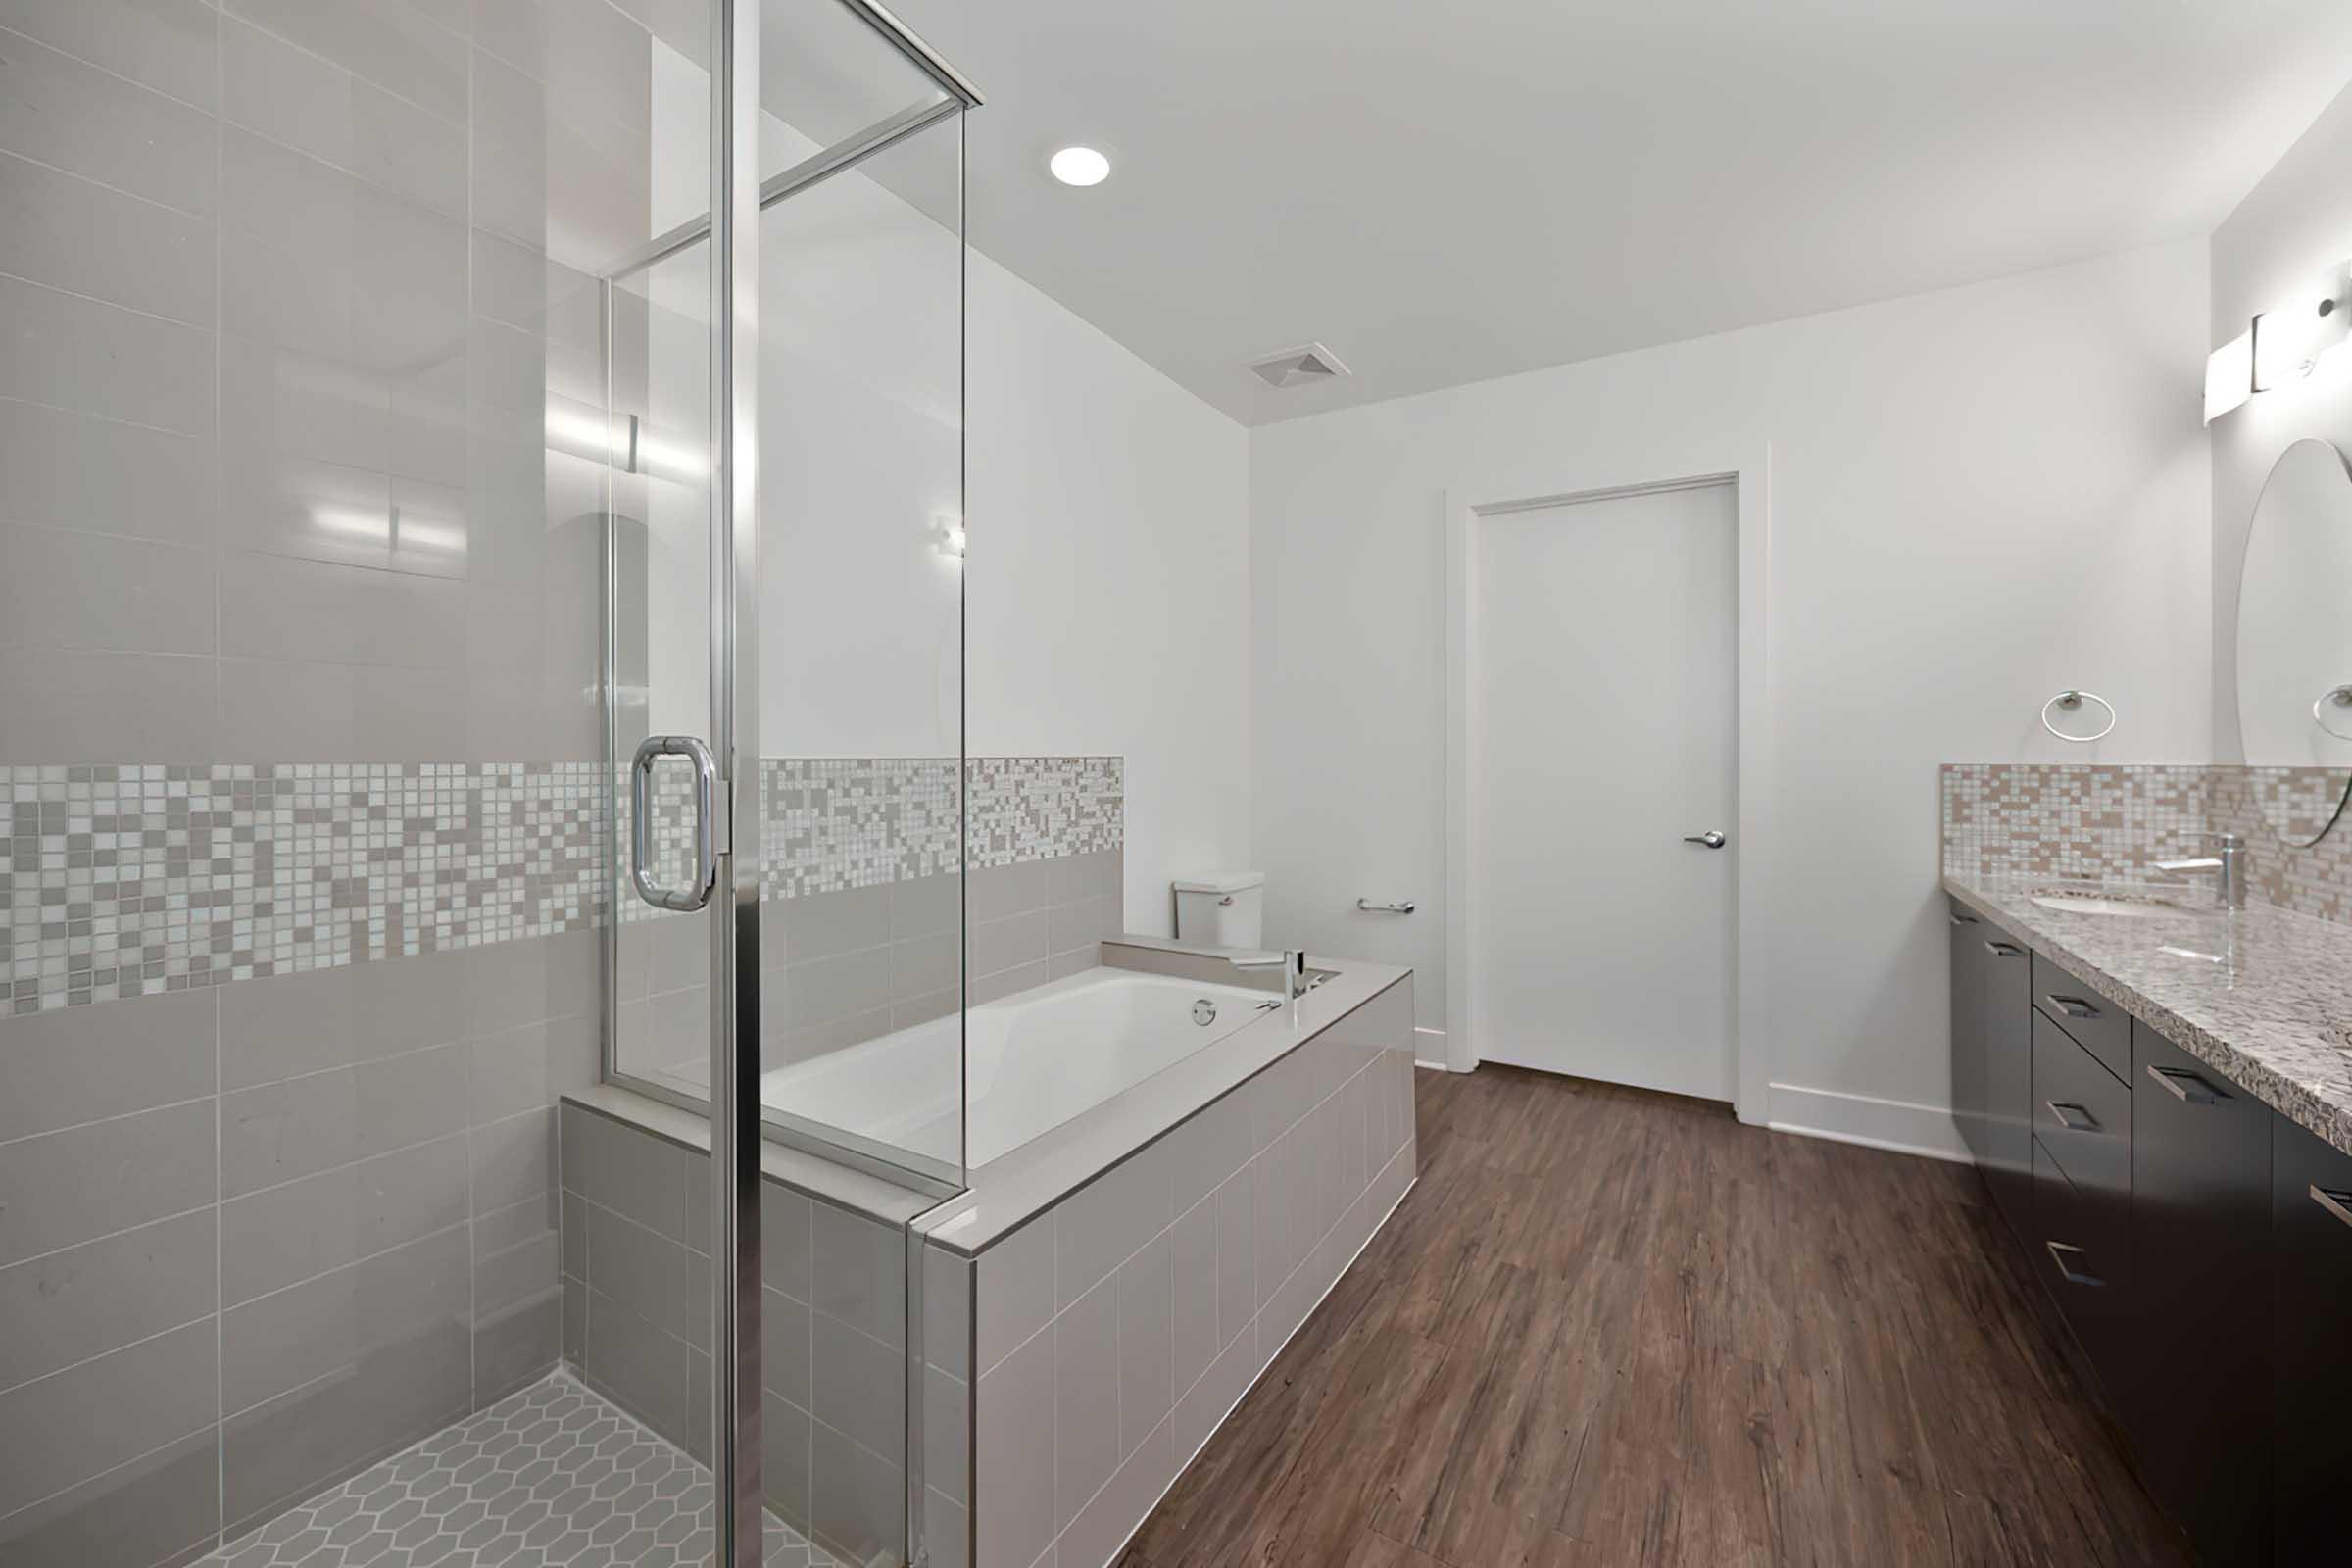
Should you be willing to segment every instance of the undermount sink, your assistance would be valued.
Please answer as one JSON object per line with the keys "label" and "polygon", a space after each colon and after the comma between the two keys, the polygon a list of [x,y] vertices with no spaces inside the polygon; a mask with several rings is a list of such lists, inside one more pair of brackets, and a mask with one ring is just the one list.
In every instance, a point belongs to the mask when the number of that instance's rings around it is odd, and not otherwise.
{"label": "undermount sink", "polygon": [[2028,896],[2034,905],[2057,911],[2129,917],[2149,917],[2180,914],[2185,912],[2180,905],[2158,895],[2111,892],[2096,893],[2053,889],[2034,892]]}

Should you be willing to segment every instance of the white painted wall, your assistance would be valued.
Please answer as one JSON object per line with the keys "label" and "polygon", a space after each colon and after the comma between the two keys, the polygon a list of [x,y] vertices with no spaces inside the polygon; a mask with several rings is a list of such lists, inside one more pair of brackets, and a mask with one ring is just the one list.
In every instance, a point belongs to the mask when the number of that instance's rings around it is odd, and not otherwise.
{"label": "white painted wall", "polygon": [[[2312,293],[2325,268],[2352,256],[2352,188],[2342,176],[2352,155],[2352,89],[2334,102],[2254,188],[2211,238],[2211,348],[2242,332],[2252,317]],[[2352,352],[2338,350],[2323,361],[2312,379],[2259,395],[2212,426],[2212,554],[2215,740],[2220,760],[2240,760],[2236,693],[2236,607],[2248,528],[2264,480],[2278,456],[2296,439],[2319,436],[2352,451]]]}
{"label": "white painted wall", "polygon": [[[1938,896],[1936,764],[1956,760],[2206,760],[2210,745],[2208,466],[2198,409],[2207,314],[2205,243],[2194,241],[1254,429],[1250,457],[1255,859],[1269,873],[1267,940],[1414,965],[1421,1026],[1444,1025],[1444,495],[1546,453],[1632,468],[1666,449],[1771,444],[1771,719],[1779,841],[1766,847],[1782,895],[1768,941],[1771,1072],[1794,1119],[1902,1130],[1936,1125],[1948,1102],[1944,930]],[[2109,741],[2063,750],[2036,725],[2041,701],[2068,685],[2112,696],[2123,717]],[[1410,918],[1357,914],[1358,895],[1420,901]],[[1606,834],[1608,823],[1561,821],[1561,834]],[[1610,765],[1611,737],[1594,735],[1592,765]]]}
{"label": "white painted wall", "polygon": [[[1126,759],[1126,926],[1135,933],[1170,933],[1170,877],[1240,863],[1250,848],[1251,604],[1248,432],[978,251],[970,268],[968,669],[971,750],[991,755],[1122,754]],[[974,241],[985,244],[985,220],[975,216]]]}

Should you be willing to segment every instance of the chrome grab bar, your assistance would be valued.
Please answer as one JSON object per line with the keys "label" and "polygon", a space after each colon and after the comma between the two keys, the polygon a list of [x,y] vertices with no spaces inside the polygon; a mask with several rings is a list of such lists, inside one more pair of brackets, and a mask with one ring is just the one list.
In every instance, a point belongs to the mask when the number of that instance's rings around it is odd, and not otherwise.
{"label": "chrome grab bar", "polygon": [[[638,745],[632,760],[631,793],[633,814],[631,879],[640,897],[655,906],[677,911],[692,911],[706,906],[715,889],[722,847],[718,809],[719,782],[717,761],[706,743],[692,736],[650,736]],[[664,888],[654,879],[651,867],[655,858],[650,782],[656,760],[663,756],[685,758],[695,767],[695,883],[683,891]]]}

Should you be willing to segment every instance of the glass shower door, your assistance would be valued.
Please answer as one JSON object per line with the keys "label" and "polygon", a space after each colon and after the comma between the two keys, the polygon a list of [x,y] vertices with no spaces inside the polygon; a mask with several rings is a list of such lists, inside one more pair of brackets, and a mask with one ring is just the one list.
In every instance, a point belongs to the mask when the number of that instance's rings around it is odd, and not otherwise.
{"label": "glass shower door", "polygon": [[[879,15],[838,0],[715,0],[707,65],[656,75],[655,210],[673,221],[608,276],[602,444],[609,457],[606,689],[617,916],[609,949],[608,1079],[705,1119],[710,1156],[689,1199],[687,1444],[718,1472],[721,1561],[757,1562],[763,1537],[862,1562],[909,1557],[904,1220],[961,1180],[961,186],[959,84]],[[761,1173],[770,1137],[890,1184],[862,1204],[806,1173]],[[633,1374],[597,1351],[597,1241],[590,1237],[586,1370],[608,1387]]]}

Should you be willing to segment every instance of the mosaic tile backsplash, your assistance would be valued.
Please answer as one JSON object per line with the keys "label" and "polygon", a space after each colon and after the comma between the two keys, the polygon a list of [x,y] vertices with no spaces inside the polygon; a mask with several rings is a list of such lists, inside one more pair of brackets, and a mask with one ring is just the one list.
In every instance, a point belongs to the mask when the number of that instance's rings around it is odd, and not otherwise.
{"label": "mosaic tile backsplash", "polygon": [[[611,906],[604,883],[607,797],[599,763],[14,766],[0,770],[1,975],[10,1013],[25,1014],[147,994],[556,934],[596,923]],[[762,876],[767,898],[793,898],[953,870],[959,806],[955,760],[791,760],[763,762]],[[1116,758],[991,758],[971,760],[971,863],[992,866],[1118,847],[1123,843],[1123,761]],[[690,826],[683,779],[663,773],[656,797],[658,852],[681,852]],[[657,913],[631,897],[618,903],[625,918]]]}
{"label": "mosaic tile backsplash", "polygon": [[2344,774],[2329,769],[2158,764],[1954,763],[1940,769],[1942,862],[1945,873],[1970,878],[2145,882],[2152,861],[2203,854],[2212,833],[2236,832],[2249,844],[2253,898],[2319,918],[2352,924],[2352,827],[2340,823],[2314,848],[2295,848],[2274,824],[2305,838],[2328,823],[2344,787]]}

